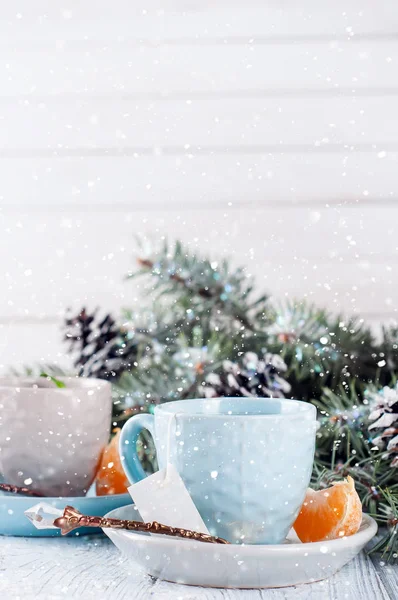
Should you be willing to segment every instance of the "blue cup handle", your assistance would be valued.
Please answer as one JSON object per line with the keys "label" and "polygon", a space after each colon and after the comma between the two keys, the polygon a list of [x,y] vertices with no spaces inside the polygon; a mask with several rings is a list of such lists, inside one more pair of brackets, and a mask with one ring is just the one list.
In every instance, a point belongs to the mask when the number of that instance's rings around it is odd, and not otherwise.
{"label": "blue cup handle", "polygon": [[126,422],[121,432],[119,447],[119,451],[123,468],[130,482],[135,483],[144,479],[147,475],[141,465],[137,452],[137,443],[140,432],[146,428],[154,438],[154,416],[150,414],[139,414],[132,417]]}

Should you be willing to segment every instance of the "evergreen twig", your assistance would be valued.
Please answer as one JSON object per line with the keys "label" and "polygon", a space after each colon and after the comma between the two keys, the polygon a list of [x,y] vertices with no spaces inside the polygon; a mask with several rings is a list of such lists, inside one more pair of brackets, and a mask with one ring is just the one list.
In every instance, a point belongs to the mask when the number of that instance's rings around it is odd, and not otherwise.
{"label": "evergreen twig", "polygon": [[[128,278],[146,277],[148,312],[125,311],[121,320],[109,315],[100,320],[97,312],[82,311],[67,321],[69,338],[79,374],[112,379],[114,394],[114,423],[121,423],[133,414],[152,411],[157,403],[208,394],[283,395],[313,402],[318,407],[319,427],[312,485],[316,488],[322,488],[347,475],[353,476],[364,507],[385,529],[374,550],[382,551],[389,561],[398,556],[398,491],[396,423],[390,413],[398,414],[398,406],[386,404],[376,409],[387,415],[382,422],[377,416],[377,435],[384,444],[380,453],[369,419],[371,391],[395,384],[398,374],[398,327],[384,327],[381,342],[374,339],[370,329],[361,319],[338,316],[302,301],[270,302],[267,295],[256,296],[254,284],[243,268],[233,268],[227,260],[213,261],[195,254],[178,242],[171,246],[166,243],[157,251],[146,254],[141,250],[137,269],[128,274]],[[140,441],[140,455],[148,471],[155,467],[153,443],[148,434]],[[43,371],[57,377],[60,371],[47,365],[28,372]],[[383,423],[388,421],[391,425],[388,432]]]}

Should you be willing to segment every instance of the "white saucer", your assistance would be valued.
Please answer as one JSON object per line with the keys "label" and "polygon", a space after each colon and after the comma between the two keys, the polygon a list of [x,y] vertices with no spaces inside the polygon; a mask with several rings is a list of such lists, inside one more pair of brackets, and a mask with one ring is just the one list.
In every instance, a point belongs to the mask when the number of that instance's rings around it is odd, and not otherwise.
{"label": "white saucer", "polygon": [[[281,545],[253,545],[249,546],[227,545],[217,545],[180,539],[159,535],[150,535],[122,530],[104,529],[106,534],[128,559],[139,565],[151,576],[173,582],[193,585],[228,588],[261,588],[289,586],[321,580],[331,576],[361,551],[377,531],[377,523],[364,513],[361,527],[358,533],[352,536],[331,541],[303,544],[290,534],[286,543]],[[132,504],[112,511],[105,516],[114,518],[127,519],[137,519],[137,512]]]}

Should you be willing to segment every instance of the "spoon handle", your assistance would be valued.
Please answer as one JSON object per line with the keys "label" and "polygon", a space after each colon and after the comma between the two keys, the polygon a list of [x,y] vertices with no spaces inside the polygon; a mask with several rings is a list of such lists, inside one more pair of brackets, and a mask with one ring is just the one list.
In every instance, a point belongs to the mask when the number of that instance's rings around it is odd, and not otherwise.
{"label": "spoon handle", "polygon": [[26,487],[21,487],[5,483],[0,483],[0,491],[8,492],[10,493],[28,496],[33,497],[42,497],[42,495]]}
{"label": "spoon handle", "polygon": [[144,523],[139,521],[115,519],[104,517],[82,515],[79,511],[70,506],[66,506],[63,515],[54,520],[54,526],[61,529],[62,536],[77,528],[84,527],[95,527],[106,528],[123,529],[131,531],[138,531],[166,535],[210,543],[223,544],[230,543],[222,538],[212,536],[208,534],[200,533],[185,529],[172,527],[153,521],[154,522]]}

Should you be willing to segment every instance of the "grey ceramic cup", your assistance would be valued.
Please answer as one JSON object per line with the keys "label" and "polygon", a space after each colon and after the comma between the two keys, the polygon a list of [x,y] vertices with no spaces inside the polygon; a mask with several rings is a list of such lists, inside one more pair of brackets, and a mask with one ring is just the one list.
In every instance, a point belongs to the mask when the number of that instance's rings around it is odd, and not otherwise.
{"label": "grey ceramic cup", "polygon": [[82,378],[61,378],[65,384],[65,388],[57,388],[54,383],[42,378],[35,379],[23,378],[1,378],[0,383],[0,472],[5,482],[20,486],[27,486],[47,496],[79,496],[85,494],[94,479],[102,452],[108,441],[111,422],[112,407],[111,386],[109,382],[96,379]]}

